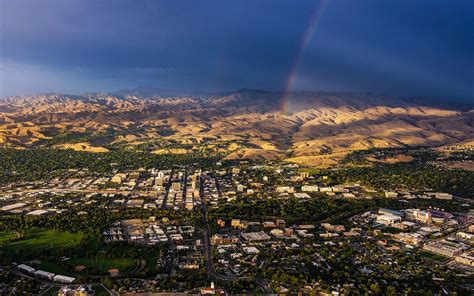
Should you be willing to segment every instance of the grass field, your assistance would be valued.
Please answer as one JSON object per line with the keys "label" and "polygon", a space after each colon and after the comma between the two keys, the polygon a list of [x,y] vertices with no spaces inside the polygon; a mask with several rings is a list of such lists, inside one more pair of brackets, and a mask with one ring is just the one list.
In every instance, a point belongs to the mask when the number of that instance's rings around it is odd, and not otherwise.
{"label": "grass field", "polygon": [[96,269],[97,271],[106,273],[110,269],[119,269],[121,272],[136,265],[136,261],[134,259],[126,258],[111,259],[103,258],[99,258],[94,259],[84,258],[73,258],[70,263],[74,265],[83,265],[89,268]]}
{"label": "grass field", "polygon": [[108,296],[111,294],[101,285],[95,285],[97,286],[93,286],[93,288],[95,292],[94,296]]}
{"label": "grass field", "polygon": [[42,261],[41,262],[39,265],[35,265],[36,268],[39,269],[54,273],[68,276],[74,276],[74,273],[70,272],[67,268],[64,268],[61,264],[53,262],[40,260]]}
{"label": "grass field", "polygon": [[449,258],[444,256],[440,255],[425,251],[420,251],[419,254],[424,257],[435,261],[442,262],[448,260],[449,260]]}
{"label": "grass field", "polygon": [[2,245],[8,241],[9,240],[15,238],[15,235],[13,233],[5,232],[0,232],[0,245]]}
{"label": "grass field", "polygon": [[[3,247],[7,250],[27,250],[39,251],[49,249],[59,249],[71,247],[79,245],[84,238],[84,234],[80,232],[76,233],[64,232],[62,231],[50,230],[28,229],[24,237],[20,240],[8,243]],[[12,234],[3,232],[0,232],[0,242],[8,240]]]}

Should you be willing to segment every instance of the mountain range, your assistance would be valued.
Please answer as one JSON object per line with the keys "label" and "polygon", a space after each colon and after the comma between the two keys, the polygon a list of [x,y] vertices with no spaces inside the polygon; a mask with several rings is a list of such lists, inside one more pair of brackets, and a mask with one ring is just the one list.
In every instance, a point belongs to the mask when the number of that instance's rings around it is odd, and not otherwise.
{"label": "mountain range", "polygon": [[218,93],[163,90],[151,88],[137,88],[113,93],[98,93],[78,95],[52,94],[6,97],[0,99],[0,145],[21,148],[48,146],[100,152],[109,150],[111,145],[136,146],[152,142],[161,142],[152,148],[154,153],[183,153],[204,147],[226,153],[228,158],[284,159],[313,166],[331,166],[351,151],[372,148],[428,146],[471,145],[474,141],[474,110],[472,105],[464,104],[453,105],[443,101],[394,97],[379,94],[348,92],[316,92],[304,91],[287,93],[244,89],[236,91]]}

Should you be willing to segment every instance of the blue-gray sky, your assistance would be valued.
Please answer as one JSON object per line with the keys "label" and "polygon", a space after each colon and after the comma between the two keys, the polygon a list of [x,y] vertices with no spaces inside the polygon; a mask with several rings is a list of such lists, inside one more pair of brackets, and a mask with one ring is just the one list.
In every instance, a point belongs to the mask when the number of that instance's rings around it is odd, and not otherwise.
{"label": "blue-gray sky", "polygon": [[328,0],[324,1],[290,0],[203,0],[197,1],[161,0],[0,0],[0,96],[45,92],[62,92],[76,94],[87,92],[105,92],[140,86],[187,90],[230,90],[242,88],[280,90],[288,88],[289,75],[292,90],[340,90],[369,91],[396,95],[445,97],[472,99],[474,92],[474,0]]}

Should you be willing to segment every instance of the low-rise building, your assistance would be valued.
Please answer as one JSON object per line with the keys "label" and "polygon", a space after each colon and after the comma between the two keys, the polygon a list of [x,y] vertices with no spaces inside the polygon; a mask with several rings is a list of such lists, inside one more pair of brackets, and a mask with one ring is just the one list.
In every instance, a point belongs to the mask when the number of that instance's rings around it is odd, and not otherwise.
{"label": "low-rise building", "polygon": [[62,275],[57,275],[55,276],[54,276],[53,280],[56,282],[69,284],[74,282],[76,278]]}
{"label": "low-rise building", "polygon": [[455,257],[455,261],[462,264],[472,266],[474,266],[474,258],[473,254],[465,253],[462,254]]}
{"label": "low-rise building", "polygon": [[442,193],[438,192],[434,194],[436,199],[448,200],[452,200],[452,195],[447,193]]}
{"label": "low-rise building", "polygon": [[94,295],[94,291],[90,286],[86,286],[80,285],[82,286],[74,287],[63,286],[58,292],[57,296],[90,296]]}
{"label": "low-rise building", "polygon": [[463,249],[462,245],[459,244],[454,242],[449,242],[445,240],[438,242],[430,242],[424,245],[423,249],[434,253],[449,257],[453,257],[458,255],[462,253],[464,249]]}
{"label": "low-rise building", "polygon": [[275,225],[279,228],[284,228],[286,227],[286,223],[285,220],[281,219],[277,219],[275,224],[277,224]]}
{"label": "low-rise building", "polygon": [[376,222],[381,224],[388,225],[392,225],[398,222],[401,222],[401,217],[396,215],[390,214],[383,214],[381,215],[377,215]]}
{"label": "low-rise building", "polygon": [[396,198],[398,197],[398,193],[397,192],[385,191],[384,194],[386,198]]}
{"label": "low-rise building", "polygon": [[300,199],[307,199],[311,198],[309,194],[308,196],[308,194],[303,192],[304,193],[294,193],[294,197]]}
{"label": "low-rise building", "polygon": [[380,208],[378,211],[379,214],[387,214],[403,217],[404,215],[404,213],[400,211],[384,208]]}
{"label": "low-rise building", "polygon": [[21,264],[17,266],[18,269],[24,272],[29,273],[34,273],[35,271],[35,269],[34,268],[24,264]]}
{"label": "low-rise building", "polygon": [[472,234],[464,232],[457,232],[456,235],[457,237],[467,240],[474,240],[474,234]]}
{"label": "low-rise building", "polygon": [[319,186],[313,185],[305,185],[301,187],[301,191],[306,192],[318,192],[319,190]]}
{"label": "low-rise building", "polygon": [[264,232],[262,231],[258,232],[254,232],[242,233],[241,235],[244,240],[248,242],[254,242],[265,241],[270,239],[270,236]]}
{"label": "low-rise building", "polygon": [[336,232],[340,232],[345,231],[345,227],[342,225],[333,225],[329,223],[321,223],[321,227],[327,231]]}
{"label": "low-rise building", "polygon": [[211,238],[211,242],[214,246],[215,245],[234,244],[239,242],[239,238],[235,236],[228,234],[214,234]]}
{"label": "low-rise building", "polygon": [[54,278],[55,274],[46,271],[40,270],[38,270],[34,272],[35,276],[45,279],[51,280],[51,282]]}

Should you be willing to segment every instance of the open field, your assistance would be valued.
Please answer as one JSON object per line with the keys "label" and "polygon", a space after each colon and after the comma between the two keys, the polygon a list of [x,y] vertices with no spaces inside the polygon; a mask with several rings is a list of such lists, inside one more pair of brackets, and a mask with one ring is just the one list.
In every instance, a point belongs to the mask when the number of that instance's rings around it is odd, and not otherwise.
{"label": "open field", "polygon": [[5,232],[1,231],[3,232],[0,232],[0,245],[2,245],[10,240],[15,238],[15,235],[13,233]]}
{"label": "open field", "polygon": [[74,266],[83,265],[88,268],[95,269],[101,272],[106,272],[110,269],[119,269],[119,271],[123,271],[127,269],[135,266],[135,260],[130,258],[118,258],[114,259],[100,258],[101,257],[93,259],[85,258],[75,258],[71,259],[70,263]]}
{"label": "open field", "polygon": [[449,258],[444,256],[440,255],[425,251],[420,251],[420,255],[424,257],[435,261],[442,262],[449,260]]}
{"label": "open field", "polygon": [[[4,248],[8,250],[33,250],[37,251],[51,249],[59,249],[71,247],[79,245],[83,241],[84,235],[82,232],[74,233],[52,230],[28,229],[24,237],[18,240],[7,243]],[[12,234],[6,233],[0,233],[0,242],[7,240]]]}
{"label": "open field", "polygon": [[59,263],[48,261],[44,261],[42,259],[40,264],[35,266],[36,268],[50,272],[57,274],[59,274],[69,276],[74,276],[74,273],[70,272],[69,270]]}

